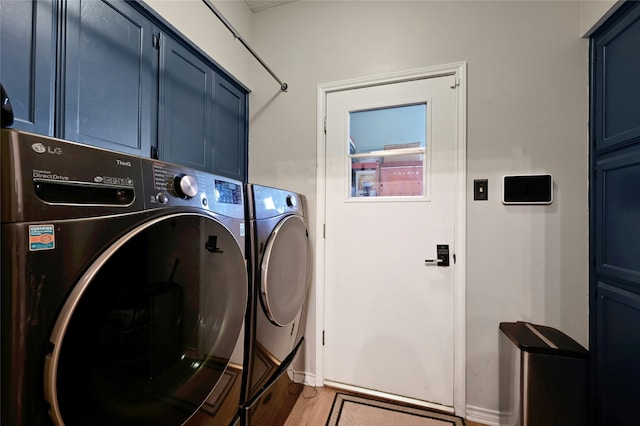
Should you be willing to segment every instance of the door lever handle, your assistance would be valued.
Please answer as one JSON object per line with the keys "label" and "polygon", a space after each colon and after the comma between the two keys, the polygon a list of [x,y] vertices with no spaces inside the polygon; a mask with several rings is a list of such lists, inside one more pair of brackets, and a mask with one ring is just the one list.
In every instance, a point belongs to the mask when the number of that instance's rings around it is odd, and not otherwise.
{"label": "door lever handle", "polygon": [[437,248],[437,259],[425,259],[425,265],[436,265],[442,267],[446,267],[450,266],[449,255],[449,246],[447,245],[438,244],[436,248]]}

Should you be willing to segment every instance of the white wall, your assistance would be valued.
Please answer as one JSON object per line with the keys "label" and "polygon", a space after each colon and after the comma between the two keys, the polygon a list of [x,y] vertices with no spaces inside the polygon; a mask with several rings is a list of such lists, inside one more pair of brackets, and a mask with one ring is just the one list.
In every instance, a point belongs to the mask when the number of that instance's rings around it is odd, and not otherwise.
{"label": "white wall", "polygon": [[[557,327],[587,346],[588,310],[588,250],[587,173],[588,59],[587,40],[579,38],[580,6],[578,2],[393,1],[302,1],[257,13],[252,20],[253,45],[289,85],[288,93],[279,93],[278,85],[265,73],[259,76],[251,98],[250,179],[302,192],[310,198],[311,224],[315,224],[316,188],[316,92],[317,84],[460,61],[468,61],[468,191],[471,195],[473,178],[489,178],[489,202],[468,201],[467,282],[467,401],[471,414],[496,418],[498,407],[498,322],[526,320]],[[547,207],[504,207],[500,201],[500,177],[507,173],[550,172],[556,180],[556,203]],[[314,372],[314,348],[307,348],[307,368]],[[307,341],[315,340],[313,319]],[[312,238],[317,238],[318,230],[311,228]]]}
{"label": "white wall", "polygon": [[615,10],[625,2],[622,0],[580,0],[580,35],[586,37],[590,36]]}
{"label": "white wall", "polygon": [[[250,54],[216,16],[210,11],[202,0],[142,0],[176,29],[195,44],[226,70],[247,87],[252,85],[252,75],[257,72],[259,66]],[[245,40],[251,36],[251,21],[253,14],[244,1],[214,1],[213,4],[240,34]]]}
{"label": "white wall", "polygon": [[[218,1],[214,3],[289,87],[286,94],[198,0],[146,0],[156,10],[250,88],[249,181],[287,188],[308,195],[312,241],[316,240],[316,90],[318,84],[467,60],[468,79],[467,328],[467,403],[472,417],[496,418],[498,407],[498,322],[524,320],[557,327],[586,346],[588,334],[588,214],[587,210],[588,164],[588,41],[581,38],[583,26],[595,19],[593,14],[587,19],[579,1],[495,1],[300,1],[254,14],[240,1]],[[556,183],[555,204],[545,207],[504,207],[500,202],[500,177],[506,173],[552,172]],[[472,201],[472,183],[475,178],[489,178],[489,201]],[[306,350],[306,369],[315,374],[315,347]],[[315,342],[314,311],[310,313],[307,342]]]}

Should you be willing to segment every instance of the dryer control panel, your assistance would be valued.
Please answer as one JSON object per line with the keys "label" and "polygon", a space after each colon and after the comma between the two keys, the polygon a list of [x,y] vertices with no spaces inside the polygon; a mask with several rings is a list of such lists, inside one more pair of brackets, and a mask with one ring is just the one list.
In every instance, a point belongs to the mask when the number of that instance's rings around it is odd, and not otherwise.
{"label": "dryer control panel", "polygon": [[304,203],[305,199],[303,195],[286,190],[253,184],[249,187],[253,190],[249,193],[253,195],[253,200],[256,219],[265,219],[281,215],[285,213],[294,213],[304,216]]}
{"label": "dryer control panel", "polygon": [[235,218],[244,218],[244,199],[242,182],[170,163],[154,160],[143,159],[143,172],[147,207],[151,208],[168,207],[192,207],[206,209],[216,213]]}

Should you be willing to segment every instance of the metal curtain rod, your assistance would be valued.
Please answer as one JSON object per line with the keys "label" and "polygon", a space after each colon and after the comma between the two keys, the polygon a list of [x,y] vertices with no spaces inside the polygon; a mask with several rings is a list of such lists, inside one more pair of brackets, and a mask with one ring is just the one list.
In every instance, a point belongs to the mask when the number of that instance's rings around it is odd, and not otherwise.
{"label": "metal curtain rod", "polygon": [[280,85],[281,91],[286,91],[288,87],[287,83],[282,82],[278,77],[266,64],[257,54],[247,43],[242,37],[211,2],[210,0],[202,0],[205,4],[233,34],[234,38],[239,40],[244,46],[260,63],[271,75]]}

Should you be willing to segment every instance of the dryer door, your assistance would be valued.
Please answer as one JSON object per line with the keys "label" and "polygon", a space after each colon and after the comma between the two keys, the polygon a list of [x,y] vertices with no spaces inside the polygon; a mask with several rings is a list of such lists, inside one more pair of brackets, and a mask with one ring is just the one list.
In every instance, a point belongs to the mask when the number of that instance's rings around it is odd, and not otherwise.
{"label": "dryer door", "polygon": [[302,308],[305,300],[309,282],[309,271],[310,249],[308,234],[306,226],[302,218],[296,215],[289,215],[279,222],[272,233],[265,248],[261,268],[261,298],[266,315],[272,323],[278,326],[285,326],[290,324],[296,317]]}
{"label": "dryer door", "polygon": [[85,272],[73,289],[58,318],[51,336],[52,349],[45,361],[45,395],[51,406],[51,419],[58,425],[182,425],[201,407],[211,393],[221,397],[208,408],[218,414],[212,424],[228,424],[238,411],[242,356],[234,353],[234,349],[243,342],[243,323],[247,300],[247,272],[241,241],[216,219],[201,212],[184,212],[157,217],[128,232],[105,250]]}

